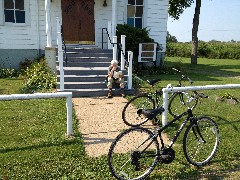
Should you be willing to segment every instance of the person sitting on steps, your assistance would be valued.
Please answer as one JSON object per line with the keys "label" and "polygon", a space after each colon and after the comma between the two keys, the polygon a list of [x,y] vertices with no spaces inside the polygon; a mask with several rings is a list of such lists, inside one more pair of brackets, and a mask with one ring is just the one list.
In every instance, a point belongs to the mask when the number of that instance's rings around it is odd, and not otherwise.
{"label": "person sitting on steps", "polygon": [[108,98],[111,98],[112,96],[112,88],[113,82],[118,83],[121,89],[121,96],[124,97],[125,97],[124,89],[125,83],[124,84],[124,79],[121,69],[118,65],[118,61],[117,60],[113,60],[112,59],[111,64],[108,69],[108,85],[107,83],[108,91]]}

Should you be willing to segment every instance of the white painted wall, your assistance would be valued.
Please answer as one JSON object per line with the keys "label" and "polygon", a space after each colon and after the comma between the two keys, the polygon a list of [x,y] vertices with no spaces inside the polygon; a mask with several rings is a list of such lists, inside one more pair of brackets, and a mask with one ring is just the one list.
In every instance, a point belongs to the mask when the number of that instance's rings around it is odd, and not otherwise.
{"label": "white painted wall", "polygon": [[[30,11],[28,15],[29,21],[26,25],[6,24],[0,24],[0,49],[40,49],[44,50],[46,43],[46,31],[45,4],[45,0],[29,0],[29,7]],[[164,49],[166,48],[167,23],[168,13],[167,11],[168,7],[168,0],[145,0],[144,19],[144,27],[148,27],[150,30],[149,36],[159,43],[163,45]],[[98,47],[102,47],[102,28],[107,28],[108,24],[107,24],[112,18],[112,0],[107,0],[108,7],[103,7],[103,1],[95,0],[95,40]],[[57,45],[56,44],[56,17],[59,17],[61,22],[61,0],[52,0],[51,9],[52,33],[53,46]],[[127,19],[127,6],[126,8],[127,0],[117,0],[117,24],[121,24],[126,23]],[[0,0],[0,4],[3,2]],[[106,34],[104,38],[106,40]]]}
{"label": "white painted wall", "polygon": [[145,3],[147,3],[145,8],[144,26],[150,29],[149,36],[150,34],[150,37],[163,46],[163,52],[167,51],[166,50],[166,43],[167,29],[168,9],[168,0],[145,0]]}
{"label": "white painted wall", "polygon": [[[30,0],[27,7],[30,9],[29,14],[26,14],[26,19],[28,19],[28,22],[24,24],[19,24],[5,23],[3,22],[0,26],[0,49],[40,49],[44,50],[46,45],[46,31],[45,4],[45,0]],[[57,0],[52,0],[51,10],[52,32],[53,45],[56,45],[56,16],[61,17],[61,1]],[[0,9],[1,14],[3,9]],[[0,3],[2,3],[2,0],[0,0]]]}
{"label": "white painted wall", "polygon": [[[37,0],[33,0],[29,1],[26,1],[25,6],[27,8],[31,10],[26,14],[26,23],[24,24],[20,24],[6,23],[3,21],[1,25],[0,26],[0,40],[1,38],[0,45],[0,49],[37,49],[38,47],[37,23],[36,18],[37,18],[37,14],[36,14],[38,10]],[[3,1],[1,0],[0,2],[2,7],[0,10],[2,15],[4,14],[3,11]],[[1,17],[4,21],[4,15],[3,17]]]}

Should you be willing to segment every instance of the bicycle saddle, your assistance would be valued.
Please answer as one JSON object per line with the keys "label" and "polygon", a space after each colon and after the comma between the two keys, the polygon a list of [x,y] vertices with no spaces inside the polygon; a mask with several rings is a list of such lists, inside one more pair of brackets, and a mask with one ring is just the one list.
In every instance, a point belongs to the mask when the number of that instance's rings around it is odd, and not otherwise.
{"label": "bicycle saddle", "polygon": [[148,84],[151,84],[149,85],[153,86],[162,79],[150,79],[152,80],[147,80]]}
{"label": "bicycle saddle", "polygon": [[[138,112],[138,114],[142,114],[147,118],[151,119],[155,118],[155,117],[163,112],[164,112],[164,108],[162,107],[158,107],[160,108],[152,109],[144,109],[138,110],[137,114]],[[142,112],[139,112],[140,111]]]}

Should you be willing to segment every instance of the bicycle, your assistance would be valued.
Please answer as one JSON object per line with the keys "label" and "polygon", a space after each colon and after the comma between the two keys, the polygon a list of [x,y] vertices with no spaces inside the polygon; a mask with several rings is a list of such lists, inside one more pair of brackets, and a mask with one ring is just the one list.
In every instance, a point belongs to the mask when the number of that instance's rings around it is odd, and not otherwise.
{"label": "bicycle", "polygon": [[[163,127],[156,127],[153,131],[142,127],[132,127],[120,133],[113,142],[110,147],[108,155],[108,164],[111,172],[114,177],[120,180],[132,179],[137,180],[146,178],[154,169],[158,162],[165,164],[169,164],[175,159],[175,152],[172,147],[188,122],[190,122],[183,136],[183,150],[187,161],[191,164],[197,166],[202,166],[207,164],[213,157],[218,149],[219,141],[219,130],[215,121],[209,117],[204,116],[198,117],[193,116],[192,110],[189,106],[187,110],[180,115],[174,118]],[[163,141],[161,133],[178,120],[185,116],[186,117],[169,144],[166,146]],[[153,119],[165,110],[161,107],[154,109],[147,109],[142,111],[142,114],[149,119]],[[194,98],[189,96],[187,104],[189,105]],[[159,140],[160,138],[161,147],[159,147]]]}
{"label": "bicycle", "polygon": [[[125,124],[129,126],[139,126],[143,124],[149,120],[146,117],[141,114],[142,110],[147,109],[154,109],[158,108],[163,105],[162,104],[162,89],[158,90],[157,89],[154,93],[150,94],[145,93],[134,97],[128,101],[126,105],[124,107],[122,113],[122,118]],[[170,114],[174,117],[178,116],[181,112],[183,112],[186,107],[186,100],[185,100],[182,92],[176,92],[171,95],[170,96],[168,100],[169,100],[168,110]],[[174,68],[171,68],[174,70],[179,73],[181,73],[181,78],[179,79],[177,87],[181,87],[182,85],[182,81],[186,79],[192,84],[193,82],[187,75],[180,71]],[[192,103],[191,104],[191,109],[195,108],[198,102],[198,92],[194,91],[192,91],[190,96],[196,97]],[[147,80],[147,83],[153,87],[159,82],[160,82],[160,79],[154,79],[152,80]],[[154,120],[153,118],[153,124],[156,124],[160,122],[155,118]]]}

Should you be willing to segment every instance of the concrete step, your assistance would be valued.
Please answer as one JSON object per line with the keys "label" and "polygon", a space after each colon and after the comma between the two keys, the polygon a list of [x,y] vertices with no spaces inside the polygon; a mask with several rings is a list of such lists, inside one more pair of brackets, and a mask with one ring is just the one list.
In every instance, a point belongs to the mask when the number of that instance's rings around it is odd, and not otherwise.
{"label": "concrete step", "polygon": [[[95,82],[97,81],[91,82],[64,82],[64,88],[67,89],[103,89],[107,87],[107,84],[106,86],[104,79],[103,81]],[[115,84],[117,85],[114,85],[114,87],[119,87],[119,84]],[[59,83],[58,82],[58,87],[60,87]],[[127,84],[127,81],[125,81],[125,84]]]}
{"label": "concrete step", "polygon": [[[104,50],[96,48],[90,48],[82,47],[72,46],[67,48],[67,66],[64,67],[64,87],[66,92],[72,92],[74,97],[82,97],[103,96],[107,96],[108,90],[105,81],[108,72],[108,68],[112,59],[112,50]],[[113,95],[116,95],[120,94],[120,90],[119,85],[115,85],[112,87],[117,89],[113,91]],[[57,86],[59,89],[60,85],[60,80],[59,71],[56,71],[58,75],[57,78],[58,83]],[[125,78],[125,82],[127,86],[127,72],[125,69],[123,72]],[[133,89],[131,90],[126,90],[126,94],[132,94],[136,91]],[[59,68],[57,65],[57,69],[59,70]]]}
{"label": "concrete step", "polygon": [[67,48],[66,52],[69,53],[69,52],[72,53],[78,53],[82,54],[87,53],[94,54],[94,53],[98,54],[96,53],[104,54],[104,53],[108,54],[112,54],[113,52],[113,50],[112,49],[108,49],[92,48]]}
{"label": "concrete step", "polygon": [[67,66],[70,67],[108,67],[110,64],[110,62],[77,62],[67,61]]}
{"label": "concrete step", "polygon": [[67,61],[70,62],[87,62],[85,63],[92,62],[108,62],[110,65],[110,63],[112,59],[113,58],[105,57],[80,57],[75,56],[71,57],[67,57]]}
{"label": "concrete step", "polygon": [[[77,89],[79,90],[73,89],[69,89],[63,91],[65,92],[72,92],[73,97],[94,97],[103,96],[107,96],[108,92],[108,89],[104,88],[106,89]],[[132,95],[136,93],[135,89],[127,89],[123,92],[127,95]],[[119,96],[121,92],[119,88],[117,89],[113,89],[112,93],[114,97],[115,96]]]}
{"label": "concrete step", "polygon": [[[98,81],[103,82],[105,80],[107,75],[65,75],[64,78],[65,82],[97,82],[95,81],[100,82]],[[60,81],[60,77],[58,74],[57,79],[58,83]]]}
{"label": "concrete step", "polygon": [[[108,67],[64,67],[64,75],[107,75],[108,71]],[[58,72],[57,70],[57,75],[59,75],[59,70]],[[58,70],[58,66],[57,69]]]}
{"label": "concrete step", "polygon": [[77,57],[75,56],[80,57],[105,57],[110,58],[112,57],[112,53],[103,53],[99,52],[99,53],[94,52],[96,53],[90,52],[85,52],[87,53],[80,52],[76,52],[72,51],[74,52],[67,52],[67,56],[70,57]]}

